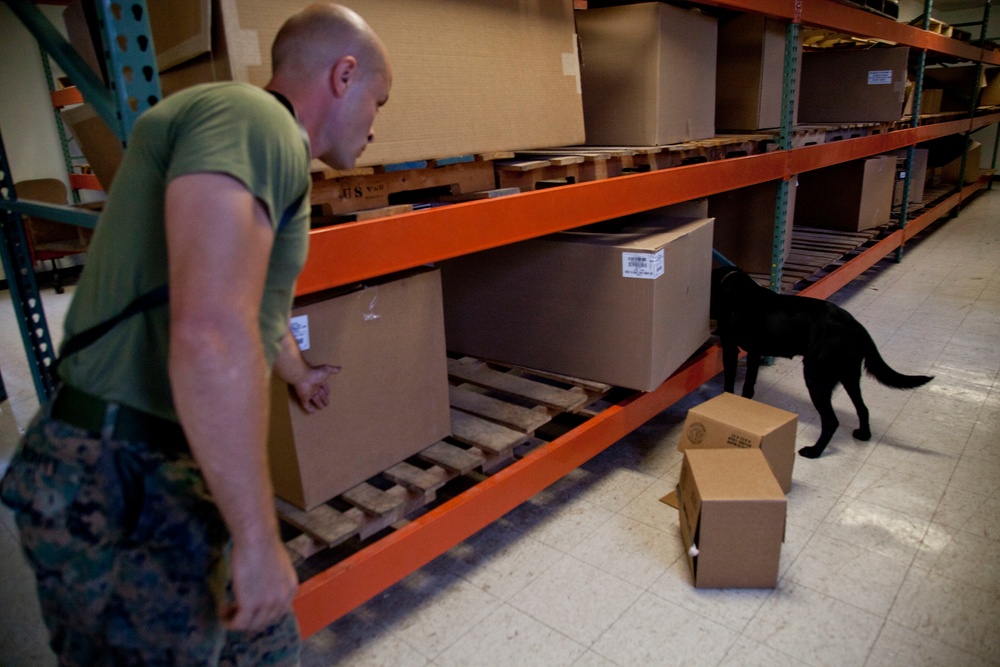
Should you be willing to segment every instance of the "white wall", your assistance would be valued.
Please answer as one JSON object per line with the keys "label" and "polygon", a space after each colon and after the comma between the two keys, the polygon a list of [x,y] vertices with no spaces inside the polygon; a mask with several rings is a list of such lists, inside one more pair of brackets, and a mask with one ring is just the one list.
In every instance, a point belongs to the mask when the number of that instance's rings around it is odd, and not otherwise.
{"label": "white wall", "polygon": [[[0,118],[0,127],[12,177],[17,181],[40,178],[58,178],[69,184],[39,49],[37,43],[5,3],[0,3]],[[62,7],[40,6],[43,12],[58,29],[63,30]],[[59,68],[53,64],[54,75],[58,76]],[[0,266],[0,278],[4,277]]]}

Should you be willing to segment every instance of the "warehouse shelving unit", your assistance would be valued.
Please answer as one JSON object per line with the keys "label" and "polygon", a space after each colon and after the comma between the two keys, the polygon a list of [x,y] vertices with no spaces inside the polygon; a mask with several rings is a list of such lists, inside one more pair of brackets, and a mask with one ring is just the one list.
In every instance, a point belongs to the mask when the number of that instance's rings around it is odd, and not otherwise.
{"label": "warehouse shelving unit", "polygon": [[[786,182],[796,174],[913,145],[930,139],[972,131],[1000,122],[1000,112],[825,144],[792,149],[788,143],[775,152],[697,164],[432,209],[315,230],[311,234],[309,258],[297,285],[299,296],[498,246],[768,181]],[[654,392],[632,394],[519,460],[302,583],[295,605],[304,636],[310,635],[382,591],[533,496],[720,373],[722,356],[716,345],[700,351]],[[767,15],[788,22],[790,41],[802,24],[859,36],[874,37],[987,65],[1000,65],[1000,54],[828,0],[704,0],[702,4]],[[896,230],[800,293],[825,298],[878,262],[903,247],[906,241],[958,206],[982,184],[967,186]],[[6,212],[30,212],[28,203],[3,200],[5,231],[10,225]],[[783,211],[776,211],[776,235],[785,233]],[[39,356],[35,342],[25,339],[30,355]],[[145,7],[141,0],[127,4]]]}

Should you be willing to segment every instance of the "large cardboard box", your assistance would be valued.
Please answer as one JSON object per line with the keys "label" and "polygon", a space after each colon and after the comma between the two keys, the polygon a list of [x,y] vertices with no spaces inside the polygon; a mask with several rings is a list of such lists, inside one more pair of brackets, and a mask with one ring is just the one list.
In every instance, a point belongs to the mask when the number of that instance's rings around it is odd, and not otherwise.
{"label": "large cardboard box", "polygon": [[860,231],[890,223],[896,171],[896,158],[888,156],[873,156],[799,174],[799,185],[796,204],[796,223],[802,226],[823,228],[847,231]]}
{"label": "large cardboard box", "polygon": [[[380,112],[374,126],[375,139],[357,163],[362,166],[583,143],[584,131],[578,52],[571,0],[526,3],[515,0],[467,0],[443,3],[432,0],[356,0],[349,5],[370,23],[385,43],[393,63],[394,79],[389,103]],[[308,4],[309,0],[187,0],[177,7],[181,18],[174,17],[174,1],[160,0],[149,8],[164,94],[197,83],[215,80],[237,80],[264,86],[271,74],[270,45],[284,19]],[[210,3],[212,14],[207,22],[202,14]],[[159,49],[161,35],[168,49]]]}
{"label": "large cardboard box", "polygon": [[716,89],[716,106],[715,127],[722,130],[752,130],[781,127],[782,88],[784,65],[785,24],[759,14],[742,14],[731,20],[720,22],[719,31]]}
{"label": "large cardboard box", "polygon": [[980,166],[982,145],[979,142],[971,141],[967,152],[967,156],[964,174],[964,178],[960,178],[961,163],[962,159],[961,156],[950,162],[939,169],[938,179],[940,183],[951,184],[958,184],[961,180],[965,184],[970,184],[976,182],[980,176]]}
{"label": "large cardboard box", "polygon": [[592,145],[653,146],[714,137],[717,25],[716,19],[669,5],[654,2],[627,6],[590,9],[576,13],[581,47],[584,118],[586,126],[586,143]]}
{"label": "large cardboard box", "polygon": [[690,449],[685,454],[678,486],[681,533],[696,588],[772,588],[776,585],[786,518],[786,499],[760,449]]}
{"label": "large cardboard box", "polygon": [[903,110],[907,76],[908,46],[862,50],[829,50],[804,53],[802,61],[798,121],[804,123],[891,122],[900,120]]}
{"label": "large cardboard box", "polygon": [[270,468],[276,495],[303,509],[309,510],[451,434],[445,347],[439,270],[422,269],[382,282],[374,282],[332,295],[323,293],[297,304],[292,313],[292,328],[308,362],[340,364],[342,371],[330,377],[330,406],[312,415],[305,413],[291,397],[289,387],[276,378],[272,380],[269,443]]}
{"label": "large cardboard box", "polygon": [[724,393],[689,410],[677,449],[682,452],[693,449],[754,448],[761,450],[784,493],[790,492],[796,452],[795,448],[798,416],[793,413],[729,393]]}
{"label": "large cardboard box", "polygon": [[[769,182],[716,194],[709,198],[709,215],[715,219],[714,248],[730,261],[745,271],[752,273],[770,273],[773,258],[775,215],[778,190],[778,182]],[[781,262],[786,261],[791,249],[797,187],[797,181],[794,177],[789,184],[785,226],[785,237],[782,249]]]}
{"label": "large cardboard box", "polygon": [[661,218],[654,212],[617,221],[618,230],[560,233],[457,258],[442,264],[447,344],[451,351],[644,391],[654,390],[708,339],[712,228],[711,219]]}

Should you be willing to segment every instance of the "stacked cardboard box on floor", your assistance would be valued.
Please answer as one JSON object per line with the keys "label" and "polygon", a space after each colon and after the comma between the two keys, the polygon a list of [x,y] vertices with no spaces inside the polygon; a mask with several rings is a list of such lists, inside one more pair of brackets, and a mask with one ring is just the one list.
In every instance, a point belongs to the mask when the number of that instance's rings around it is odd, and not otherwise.
{"label": "stacked cardboard box on floor", "polygon": [[590,9],[576,13],[582,56],[583,102],[587,144],[613,146],[653,146],[714,137],[717,23],[713,17],[661,3],[654,2],[625,6]]}
{"label": "stacked cardboard box on floor", "polygon": [[[778,182],[769,182],[725,192],[709,197],[709,214],[715,219],[714,248],[730,261],[745,271],[753,273],[769,273],[771,269],[774,242],[775,208],[777,202]],[[784,242],[782,252],[782,263],[787,260],[791,247],[798,179],[792,178],[789,184]]]}
{"label": "stacked cardboard box on floor", "polygon": [[747,13],[719,23],[719,30],[716,87],[716,128],[722,130],[754,130],[780,127],[784,63],[785,23],[760,15]]}
{"label": "stacked cardboard box on floor", "polygon": [[888,156],[874,156],[801,173],[798,177],[799,183],[796,202],[795,217],[797,225],[854,232],[880,226],[890,222],[896,173],[896,158]]}
{"label": "stacked cardboard box on floor", "polygon": [[793,468],[796,456],[795,448],[798,419],[796,414],[756,401],[726,392],[691,409],[686,418],[677,451],[684,452],[697,449],[753,448],[761,450],[781,488],[787,494],[791,490]]}
{"label": "stacked cardboard box on floor", "polygon": [[688,449],[685,453],[678,488],[680,528],[695,586],[699,588],[772,588],[776,585],[786,518],[786,499],[761,449]]}
{"label": "stacked cardboard box on floor", "polygon": [[590,230],[559,233],[461,257],[442,263],[447,344],[450,351],[645,391],[654,390],[708,339],[712,230],[712,219],[666,218],[654,211],[606,223]]}
{"label": "stacked cardboard box on floor", "polygon": [[798,123],[810,123],[894,122],[901,119],[905,99],[907,76],[908,46],[859,50],[827,50],[803,53],[801,72]]}
{"label": "stacked cardboard box on floor", "polygon": [[[443,3],[432,0],[355,0],[349,6],[363,16],[383,39],[393,61],[394,80],[389,103],[380,111],[374,127],[375,139],[359,160],[359,166],[451,157],[491,152],[583,143],[584,131],[577,44],[571,0],[525,3],[514,0],[464,0],[458,3]],[[233,80],[265,85],[271,74],[270,45],[284,19],[309,4],[308,0],[242,0],[238,3],[219,0],[151,0],[149,12],[164,93],[206,81]],[[94,52],[93,44],[74,41],[76,48]],[[68,14],[67,23],[82,20],[82,12]],[[88,35],[86,27],[70,34]]]}
{"label": "stacked cardboard box on floor", "polygon": [[307,414],[291,396],[289,386],[276,378],[272,379],[269,460],[276,495],[307,511],[351,488],[451,434],[445,345],[439,270],[419,269],[401,275],[300,300],[292,312],[292,327],[307,362],[341,365],[341,371],[329,378],[330,406],[313,414]]}

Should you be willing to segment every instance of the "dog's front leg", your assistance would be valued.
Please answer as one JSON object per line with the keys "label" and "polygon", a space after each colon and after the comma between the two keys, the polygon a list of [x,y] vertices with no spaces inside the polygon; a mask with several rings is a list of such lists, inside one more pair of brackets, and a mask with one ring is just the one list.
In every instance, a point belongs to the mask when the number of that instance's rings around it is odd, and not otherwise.
{"label": "dog's front leg", "polygon": [[736,344],[723,338],[722,341],[724,380],[724,392],[735,393],[735,382],[739,350]]}
{"label": "dog's front leg", "polygon": [[762,359],[762,354],[747,351],[747,369],[742,392],[742,396],[749,399],[753,398],[758,372]]}

